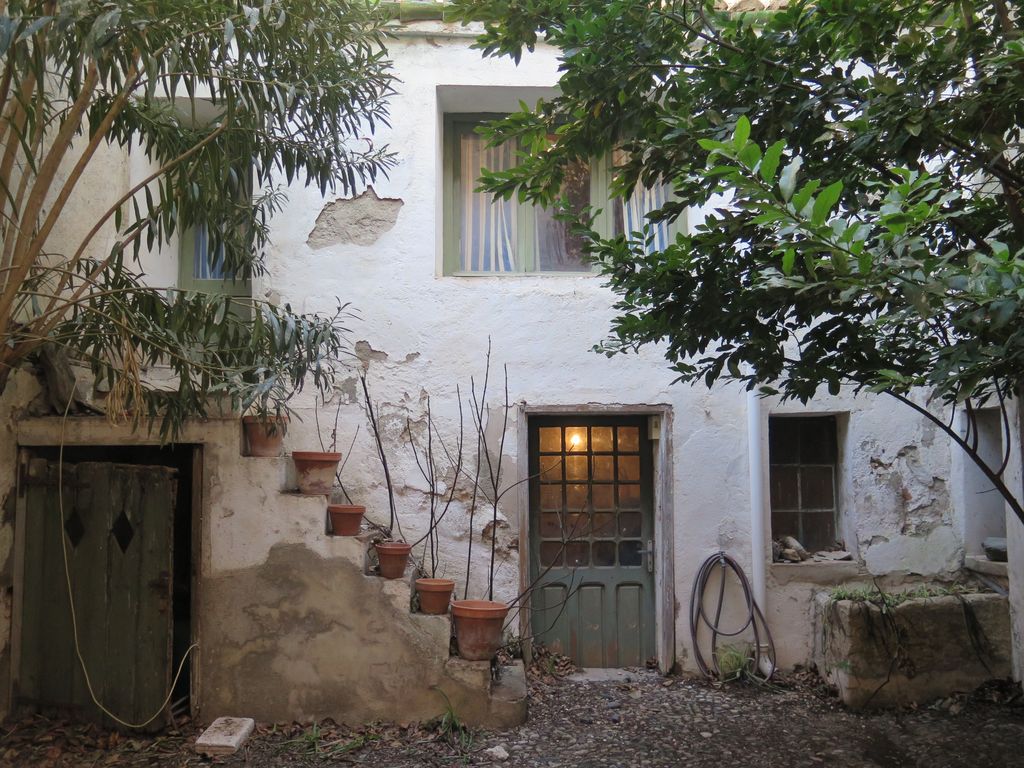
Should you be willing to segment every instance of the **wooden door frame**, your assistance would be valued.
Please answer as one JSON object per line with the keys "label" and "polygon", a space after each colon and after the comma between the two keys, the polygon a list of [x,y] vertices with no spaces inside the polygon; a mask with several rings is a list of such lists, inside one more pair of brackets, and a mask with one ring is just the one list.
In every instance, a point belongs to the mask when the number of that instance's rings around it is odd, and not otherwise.
{"label": "wooden door frame", "polygon": [[[519,405],[516,416],[517,438],[517,470],[518,492],[516,496],[518,518],[520,594],[530,587],[530,543],[529,422],[531,418],[578,416],[582,419],[595,416],[639,416],[647,418],[648,434],[652,442],[655,558],[654,584],[655,596],[655,645],[659,672],[667,675],[675,665],[674,508],[672,501],[673,471],[671,438],[673,413],[670,405],[590,405]],[[531,656],[531,639],[530,601],[528,595],[522,602],[519,618],[519,634],[524,639],[523,652],[528,664]]]}
{"label": "wooden door frame", "polygon": [[[12,598],[9,642],[10,652],[6,690],[0,691],[0,697],[4,697],[8,714],[14,715],[15,700],[14,693],[20,677],[24,603],[26,487],[28,460],[39,454],[36,449],[55,448],[53,441],[45,439],[31,440],[19,439],[16,456],[15,479],[15,524],[13,545]],[[200,619],[199,610],[202,543],[204,468],[204,447],[202,443],[188,442],[192,449],[191,567],[191,643],[200,643]],[[113,448],[127,446],[160,446],[159,440],[133,435],[128,439],[105,442],[96,440],[65,440],[65,447],[88,448]],[[194,652],[190,661],[190,711],[194,720],[198,715],[199,689],[201,679],[198,655]],[[177,670],[175,666],[171,671],[172,677]]]}

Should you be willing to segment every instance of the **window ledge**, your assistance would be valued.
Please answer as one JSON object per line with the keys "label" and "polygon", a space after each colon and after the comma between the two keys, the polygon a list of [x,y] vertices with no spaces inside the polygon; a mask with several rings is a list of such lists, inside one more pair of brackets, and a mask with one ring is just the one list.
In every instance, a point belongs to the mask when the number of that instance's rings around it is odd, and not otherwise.
{"label": "window ledge", "polygon": [[600,273],[594,272],[574,271],[558,272],[551,271],[547,272],[461,272],[445,273],[440,276],[446,278],[463,278],[480,279],[491,278],[504,280],[513,279],[536,278],[548,279],[557,278],[566,278],[575,279],[582,278],[591,279],[601,277]]}
{"label": "window ledge", "polygon": [[973,555],[967,555],[964,559],[964,569],[982,574],[1006,578],[1008,575],[1008,563],[992,561],[983,556]]}
{"label": "window ledge", "polygon": [[841,583],[853,579],[866,577],[867,573],[859,561],[817,562],[807,561],[799,563],[771,563],[771,576],[776,585],[799,584],[828,585]]}

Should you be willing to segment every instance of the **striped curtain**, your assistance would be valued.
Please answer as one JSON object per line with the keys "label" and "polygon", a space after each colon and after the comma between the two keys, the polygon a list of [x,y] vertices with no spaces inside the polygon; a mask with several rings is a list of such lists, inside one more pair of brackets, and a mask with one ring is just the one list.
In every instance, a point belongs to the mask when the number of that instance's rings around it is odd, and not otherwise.
{"label": "striped curtain", "polygon": [[514,164],[514,150],[510,144],[497,147],[487,147],[483,137],[468,134],[460,136],[460,187],[461,193],[460,270],[466,272],[518,272],[516,249],[517,206],[514,200],[496,200],[492,195],[475,192],[482,169],[494,171],[510,169]]}
{"label": "striped curtain", "polygon": [[630,198],[622,201],[622,210],[624,233],[631,242],[646,241],[645,249],[648,254],[664,251],[671,242],[669,232],[669,222],[665,221],[654,223],[646,218],[648,214],[662,207],[673,193],[667,184],[660,184],[650,189],[638,184]]}
{"label": "striped curtain", "polygon": [[194,228],[194,249],[193,278],[201,280],[223,280],[228,277],[224,269],[223,250],[219,249],[216,259],[212,259],[209,250],[209,238],[207,224],[197,223]]}

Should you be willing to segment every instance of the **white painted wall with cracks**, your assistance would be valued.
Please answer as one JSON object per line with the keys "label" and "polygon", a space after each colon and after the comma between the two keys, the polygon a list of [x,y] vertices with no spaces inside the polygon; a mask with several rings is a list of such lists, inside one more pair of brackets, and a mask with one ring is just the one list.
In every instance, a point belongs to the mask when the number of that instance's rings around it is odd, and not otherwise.
{"label": "white painted wall with cracks", "polygon": [[[441,273],[441,129],[444,110],[481,111],[505,108],[550,89],[557,81],[557,54],[542,47],[519,64],[482,59],[463,31],[432,22],[408,24],[389,45],[401,80],[392,107],[393,128],[378,135],[399,153],[399,166],[356,202],[324,200],[314,188],[292,187],[286,207],[273,220],[267,275],[256,281],[255,292],[303,311],[330,311],[340,302],[351,302],[360,317],[351,323],[355,355],[331,402],[320,408],[320,424],[333,421],[334,409],[340,407],[340,448],[345,451],[359,428],[343,477],[352,501],[366,505],[370,519],[387,523],[387,500],[380,467],[365,419],[357,376],[365,370],[378,406],[394,478],[401,523],[407,540],[418,539],[426,524],[425,488],[405,439],[407,419],[421,435],[427,397],[442,435],[451,441],[457,431],[456,385],[467,395],[471,377],[481,378],[489,336],[494,346],[490,404],[500,404],[502,368],[507,365],[510,398],[517,407],[664,406],[672,410],[670,475],[675,557],[675,651],[681,666],[692,669],[687,623],[690,583],[701,561],[721,547],[749,566],[751,558],[745,393],[733,385],[707,390],[676,385],[657,349],[609,359],[591,351],[608,331],[614,297],[597,276],[444,277]],[[952,453],[949,441],[926,421],[894,400],[846,393],[820,398],[806,408],[761,400],[762,419],[771,413],[814,412],[847,414],[842,418],[839,504],[846,544],[864,567],[774,566],[769,569],[766,611],[784,667],[810,660],[814,593],[842,580],[868,584],[874,576],[888,583],[955,576],[963,561],[963,508],[950,488]],[[37,389],[28,377],[18,376],[0,402],[0,622],[0,678],[6,678],[10,643],[15,419],[31,417]],[[466,545],[472,537],[475,554],[469,594],[481,596],[486,578],[485,512],[469,527],[465,492],[442,526],[441,572],[463,582]],[[511,493],[501,509],[497,595],[507,600],[518,592],[519,494]],[[239,532],[212,520],[209,529],[211,559],[203,565],[207,575],[260,564],[267,556],[264,547],[238,551],[226,537],[259,540],[259,530]],[[307,392],[295,402],[298,417],[287,437],[288,450],[318,447],[312,398]],[[144,172],[137,160],[110,159],[117,172],[92,183],[107,196],[127,187]],[[511,413],[503,463],[511,481],[526,476],[515,412]],[[145,269],[157,285],[172,282],[177,274],[176,252],[148,255]],[[1011,566],[1011,585],[1017,595],[1024,591],[1024,557]],[[1024,534],[1015,520],[1009,520],[1011,545],[1024,552]],[[491,408],[486,422],[490,436],[500,431],[500,409]],[[63,222],[72,230],[90,218],[85,210]],[[1018,611],[1015,633],[1020,642],[1024,624]],[[224,483],[245,473],[223,472]]]}

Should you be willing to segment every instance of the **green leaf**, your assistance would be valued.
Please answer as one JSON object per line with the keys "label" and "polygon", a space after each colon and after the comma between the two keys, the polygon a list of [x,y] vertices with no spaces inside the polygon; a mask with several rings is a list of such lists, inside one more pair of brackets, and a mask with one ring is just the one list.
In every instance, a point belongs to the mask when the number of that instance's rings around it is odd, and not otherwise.
{"label": "green leaf", "polygon": [[779,182],[779,186],[784,199],[788,202],[792,197],[796,187],[798,172],[803,163],[802,157],[797,155],[790,163],[786,165],[781,174]]}
{"label": "green leaf", "polygon": [[784,141],[779,141],[766,149],[759,168],[760,175],[765,182],[773,183],[780,161],[782,153],[786,145]]}
{"label": "green leaf", "polygon": [[235,29],[234,24],[231,18],[226,18],[224,26],[224,40],[225,44],[230,44],[234,37]]}
{"label": "green leaf", "polygon": [[842,182],[836,181],[821,191],[815,202],[812,213],[812,222],[816,225],[820,225],[824,223],[832,209],[836,204],[842,194],[843,188]]}
{"label": "green leaf", "polygon": [[733,138],[733,143],[737,152],[743,149],[749,138],[751,131],[751,125],[747,117],[744,115],[737,120]]}
{"label": "green leaf", "polygon": [[789,248],[784,251],[782,262],[782,271],[787,277],[792,275],[795,263],[796,253],[793,248]]}

